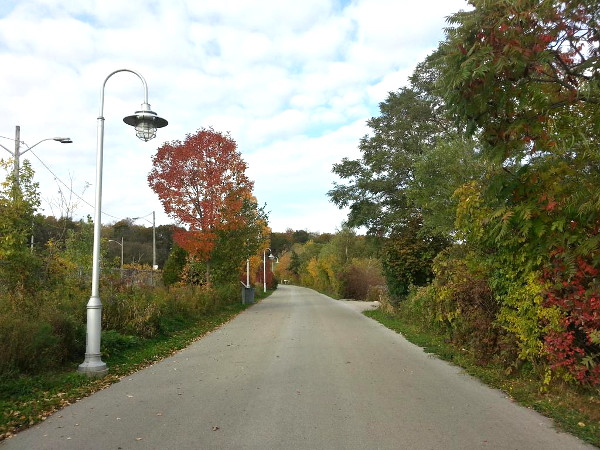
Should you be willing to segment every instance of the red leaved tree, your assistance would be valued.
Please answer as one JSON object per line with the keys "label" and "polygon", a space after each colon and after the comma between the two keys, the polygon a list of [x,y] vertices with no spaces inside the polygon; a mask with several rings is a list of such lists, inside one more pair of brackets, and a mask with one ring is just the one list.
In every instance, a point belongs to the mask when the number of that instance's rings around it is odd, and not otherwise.
{"label": "red leaved tree", "polygon": [[149,185],[157,194],[167,214],[178,222],[187,226],[187,230],[180,230],[174,234],[174,240],[193,257],[198,260],[208,262],[213,251],[219,230],[230,229],[235,226],[244,203],[251,195],[253,184],[245,175],[246,165],[237,149],[237,143],[228,135],[209,129],[202,128],[194,134],[188,134],[183,142],[173,141],[160,147],[153,159],[153,168],[148,177]]}

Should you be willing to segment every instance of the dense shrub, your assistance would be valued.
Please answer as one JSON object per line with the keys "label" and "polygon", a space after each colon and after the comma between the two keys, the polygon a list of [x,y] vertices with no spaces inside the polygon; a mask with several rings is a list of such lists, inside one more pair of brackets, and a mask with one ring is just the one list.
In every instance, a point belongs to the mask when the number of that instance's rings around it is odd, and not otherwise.
{"label": "dense shrub", "polygon": [[0,316],[0,359],[0,373],[22,372],[31,373],[38,370],[56,366],[60,361],[55,357],[60,340],[53,334],[51,324],[12,314],[5,314]]}
{"label": "dense shrub", "polygon": [[[76,285],[65,285],[61,291],[43,291],[27,296],[27,308],[15,309],[14,305],[23,305],[23,298],[17,303],[4,295],[0,298],[0,375],[37,372],[62,367],[66,362],[82,359],[85,352],[85,314],[88,295]],[[239,301],[239,288],[233,284],[210,289],[199,286],[179,286],[168,289],[145,286],[132,286],[113,280],[103,279],[101,286],[103,313],[102,351],[104,356],[135,346],[142,339],[180,330],[198,321],[204,314],[215,311],[222,307]]]}
{"label": "dense shrub", "polygon": [[516,359],[516,339],[503,328],[497,324],[497,319],[501,306],[490,286],[488,278],[485,273],[476,267],[470,267],[466,262],[470,259],[464,255],[464,249],[460,247],[454,247],[443,252],[435,259],[434,269],[436,277],[433,285],[435,290],[435,305],[436,321],[445,324],[448,329],[452,342],[471,349],[483,365],[494,358],[508,365],[514,363]]}
{"label": "dense shrub", "polygon": [[164,266],[162,274],[162,279],[165,286],[170,286],[180,281],[182,277],[182,273],[187,261],[187,252],[176,244],[174,242],[172,249]]}
{"label": "dense shrub", "polygon": [[122,334],[115,330],[106,330],[101,332],[101,352],[104,357],[109,356],[114,353],[119,353],[129,349],[134,348],[143,340],[136,336]]}
{"label": "dense shrub", "polygon": [[368,258],[354,258],[343,270],[339,276],[341,280],[341,297],[359,300],[366,300],[370,289],[374,286],[380,286],[385,284],[385,280],[382,274],[381,264],[379,260]]}
{"label": "dense shrub", "polygon": [[438,302],[436,290],[432,285],[422,287],[412,286],[409,294],[406,299],[396,306],[396,312],[402,317],[411,323],[416,324],[422,328],[448,334],[448,327],[439,320],[436,314],[437,302]]}
{"label": "dense shrub", "polygon": [[102,300],[103,306],[103,329],[110,330],[114,330],[125,335],[133,335],[145,338],[154,337],[159,331],[159,324],[160,310],[153,298],[153,291],[151,287],[142,286],[129,288],[123,284],[113,285],[111,289],[105,289]]}

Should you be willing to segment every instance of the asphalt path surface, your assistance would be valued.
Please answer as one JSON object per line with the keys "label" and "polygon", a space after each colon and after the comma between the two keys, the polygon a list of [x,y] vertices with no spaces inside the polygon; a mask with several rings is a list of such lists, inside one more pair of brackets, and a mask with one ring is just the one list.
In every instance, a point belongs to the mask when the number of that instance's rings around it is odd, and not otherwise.
{"label": "asphalt path surface", "polygon": [[402,337],[363,315],[348,303],[337,301],[308,289],[288,285],[280,287],[272,296],[253,306],[219,329],[207,335],[182,351],[54,414],[44,422],[0,443],[0,450],[19,449],[378,449],[566,449],[589,448],[571,435],[557,432],[549,420],[530,410],[517,405],[499,391],[488,388],[456,368],[425,353]]}

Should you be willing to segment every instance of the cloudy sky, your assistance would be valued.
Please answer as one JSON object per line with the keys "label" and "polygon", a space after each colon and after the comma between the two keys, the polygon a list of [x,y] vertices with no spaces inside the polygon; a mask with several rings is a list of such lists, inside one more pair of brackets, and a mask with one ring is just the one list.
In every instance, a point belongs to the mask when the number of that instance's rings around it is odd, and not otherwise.
{"label": "cloudy sky", "polygon": [[[332,165],[345,157],[358,157],[358,140],[367,133],[366,120],[378,114],[378,105],[388,94],[404,85],[417,63],[438,46],[447,16],[467,6],[464,0],[0,0],[0,144],[13,150],[16,124],[21,127],[21,139],[29,147],[48,137],[69,136],[74,143],[42,142],[22,157],[31,161],[40,185],[44,214],[61,215],[66,205],[75,206],[75,219],[93,214],[97,124],[102,83],[111,72],[123,68],[137,71],[147,80],[151,107],[170,124],[157,132],[157,138],[147,143],[137,140],[133,129],[122,122],[122,117],[133,114],[143,101],[143,86],[137,77],[125,72],[114,75],[106,83],[104,112],[105,122],[103,195],[103,223],[156,213],[157,224],[173,223],[146,182],[152,156],[164,142],[183,139],[203,126],[231,134],[249,167],[247,174],[255,183],[254,192],[260,204],[266,203],[272,230],[301,229],[318,232],[334,232],[346,217],[326,196],[336,178],[331,172]],[[12,157],[0,148],[0,158]]]}

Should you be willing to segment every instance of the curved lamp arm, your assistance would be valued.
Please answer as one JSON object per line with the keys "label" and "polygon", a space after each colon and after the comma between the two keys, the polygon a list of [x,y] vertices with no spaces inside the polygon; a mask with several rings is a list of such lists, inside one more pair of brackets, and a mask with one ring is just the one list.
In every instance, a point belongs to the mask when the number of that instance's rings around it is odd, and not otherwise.
{"label": "curved lamp arm", "polygon": [[[20,151],[19,154],[21,155],[32,149],[41,143],[46,141],[53,140],[62,143],[71,143],[73,142],[70,138],[66,137],[55,137],[53,138],[47,138],[42,140],[31,146],[27,146],[27,147],[24,151]],[[1,147],[7,151],[14,157],[15,155],[14,151],[12,151],[3,145],[1,143],[0,146]],[[20,143],[27,145],[25,142],[21,141]]]}
{"label": "curved lamp arm", "polygon": [[148,90],[146,81],[142,75],[135,71],[128,69],[121,69],[114,71],[107,76],[104,81],[102,86],[100,103],[99,118],[101,117],[103,118],[104,101],[104,97],[105,87],[108,80],[110,78],[117,73],[122,72],[127,72],[132,73],[138,77],[141,80],[144,87],[144,103],[148,104]]}
{"label": "curved lamp arm", "polygon": [[142,75],[135,71],[128,69],[120,69],[113,72],[106,77],[102,86],[100,104],[99,119],[104,120],[103,114],[104,104],[104,93],[106,84],[109,78],[115,74],[121,72],[128,72],[137,76],[142,82],[144,89],[144,101],[141,105],[141,109],[137,111],[133,115],[125,117],[123,121],[127,124],[135,128],[137,137],[144,141],[148,141],[152,139],[156,136],[156,129],[166,126],[169,123],[164,119],[158,116],[151,108],[148,102],[148,89],[146,81]]}

